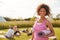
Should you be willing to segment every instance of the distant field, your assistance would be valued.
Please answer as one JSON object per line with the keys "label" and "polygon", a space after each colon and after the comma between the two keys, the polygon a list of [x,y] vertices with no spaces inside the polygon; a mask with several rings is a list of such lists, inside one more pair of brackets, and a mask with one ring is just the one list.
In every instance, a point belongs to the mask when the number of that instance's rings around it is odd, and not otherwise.
{"label": "distant field", "polygon": [[32,26],[34,22],[32,21],[8,21],[6,22],[0,22],[0,29],[5,29],[9,28],[9,25],[16,25],[20,28],[23,27],[21,28],[28,27],[32,27]]}
{"label": "distant field", "polygon": [[[15,40],[28,40],[32,37],[31,36],[27,36],[26,33],[22,33],[22,35],[18,37],[14,37]],[[57,39],[60,40],[60,28],[54,28],[56,35]],[[4,38],[0,38],[0,40],[10,40],[5,38]],[[7,29],[5,29],[0,31],[5,31],[6,33]],[[27,29],[25,28],[20,28],[20,30]],[[2,34],[1,33],[1,35],[2,35]],[[50,40],[51,40],[51,39],[50,38]]]}
{"label": "distant field", "polygon": [[[20,28],[32,27],[34,23],[34,21],[8,21],[6,22],[0,22],[0,29],[5,29],[9,28],[9,25],[16,25]],[[52,21],[51,21],[54,27],[60,27],[60,20],[55,20],[57,21],[54,20]]]}

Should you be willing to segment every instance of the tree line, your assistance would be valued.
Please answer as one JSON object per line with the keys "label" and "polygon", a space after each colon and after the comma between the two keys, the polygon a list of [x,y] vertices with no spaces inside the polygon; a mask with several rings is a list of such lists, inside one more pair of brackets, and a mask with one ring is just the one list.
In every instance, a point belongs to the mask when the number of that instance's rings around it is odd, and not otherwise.
{"label": "tree line", "polygon": [[[15,19],[17,18],[13,19],[8,17],[4,17],[5,20],[8,21],[33,21],[38,17],[33,16],[35,17],[28,18],[24,18],[26,19],[21,18]],[[60,14],[59,14],[55,17],[57,18],[51,18],[54,20],[60,20]]]}

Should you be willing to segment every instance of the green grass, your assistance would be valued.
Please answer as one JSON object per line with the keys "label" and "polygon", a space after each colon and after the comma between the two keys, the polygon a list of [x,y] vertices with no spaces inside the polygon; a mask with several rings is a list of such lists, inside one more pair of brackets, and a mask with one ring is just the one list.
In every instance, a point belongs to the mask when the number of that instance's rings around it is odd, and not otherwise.
{"label": "green grass", "polygon": [[60,27],[58,28],[54,28],[57,39],[60,40]]}
{"label": "green grass", "polygon": [[[16,35],[14,38],[16,40],[28,40],[32,37],[31,36],[27,36],[27,34],[25,33],[21,33],[21,36],[17,37]],[[1,38],[0,39],[1,40],[13,40],[13,39]],[[1,31],[7,32],[8,29],[2,29],[4,30],[0,30]],[[27,29],[25,28],[20,28],[20,30]],[[0,35],[4,35],[5,34],[0,34]]]}
{"label": "green grass", "polygon": [[[17,37],[16,36],[14,37],[15,40],[29,40],[31,38],[31,36],[27,36],[27,34],[26,33],[22,33],[21,36]],[[57,39],[60,40],[60,28],[54,28]],[[0,40],[11,40],[11,39],[7,39],[7,38],[0,38]],[[0,31],[5,31],[6,33],[7,29],[5,29]],[[25,28],[20,28],[20,30],[26,29]],[[12,40],[13,40],[13,39]],[[50,39],[51,40],[51,39]]]}

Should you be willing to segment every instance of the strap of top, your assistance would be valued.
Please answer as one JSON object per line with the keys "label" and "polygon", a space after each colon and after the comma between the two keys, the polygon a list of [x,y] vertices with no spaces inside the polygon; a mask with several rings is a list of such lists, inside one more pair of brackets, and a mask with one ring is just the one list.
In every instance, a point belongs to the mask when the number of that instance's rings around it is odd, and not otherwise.
{"label": "strap of top", "polygon": [[47,20],[43,20],[45,21],[42,23],[46,24]]}
{"label": "strap of top", "polygon": [[[40,20],[37,18],[34,23],[35,24]],[[44,20],[42,23],[46,24],[47,20]]]}

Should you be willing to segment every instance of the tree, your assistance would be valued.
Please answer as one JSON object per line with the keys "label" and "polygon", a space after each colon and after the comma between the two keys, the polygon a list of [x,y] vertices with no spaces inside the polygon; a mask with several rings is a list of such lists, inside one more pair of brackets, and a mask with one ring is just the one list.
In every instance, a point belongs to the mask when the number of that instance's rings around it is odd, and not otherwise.
{"label": "tree", "polygon": [[30,21],[31,18],[27,18],[23,20]]}
{"label": "tree", "polygon": [[5,20],[7,21],[11,21],[12,19],[8,17],[4,17]]}
{"label": "tree", "polygon": [[56,16],[59,21],[60,18],[60,14],[59,14]]}
{"label": "tree", "polygon": [[36,17],[35,16],[30,19],[32,21],[33,21],[38,17]]}

